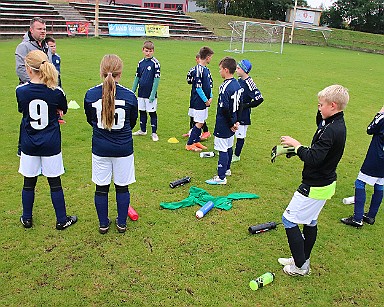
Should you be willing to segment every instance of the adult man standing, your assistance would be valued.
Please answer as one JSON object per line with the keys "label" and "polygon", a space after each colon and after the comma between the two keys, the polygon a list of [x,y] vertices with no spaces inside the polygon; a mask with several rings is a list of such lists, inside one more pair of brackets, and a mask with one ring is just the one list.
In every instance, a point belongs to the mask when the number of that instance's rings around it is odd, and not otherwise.
{"label": "adult man standing", "polygon": [[40,50],[47,54],[49,61],[52,62],[52,54],[49,47],[45,41],[46,33],[46,24],[45,20],[39,17],[33,17],[30,23],[30,28],[28,32],[24,35],[23,40],[17,47],[15,52],[16,64],[16,73],[19,78],[21,84],[30,80],[26,72],[24,60],[26,55],[33,50]]}

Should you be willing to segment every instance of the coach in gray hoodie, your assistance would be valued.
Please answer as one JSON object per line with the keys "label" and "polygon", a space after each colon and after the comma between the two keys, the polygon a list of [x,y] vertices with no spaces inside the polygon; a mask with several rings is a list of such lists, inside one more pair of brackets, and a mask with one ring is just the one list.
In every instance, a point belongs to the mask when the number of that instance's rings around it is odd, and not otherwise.
{"label": "coach in gray hoodie", "polygon": [[35,50],[40,50],[47,54],[50,62],[52,62],[52,55],[49,47],[45,41],[46,35],[46,24],[45,20],[39,17],[33,17],[30,23],[30,28],[28,32],[24,35],[23,40],[17,47],[15,52],[16,66],[16,73],[19,78],[21,84],[26,82],[30,80],[26,72],[24,60],[26,56],[30,51]]}

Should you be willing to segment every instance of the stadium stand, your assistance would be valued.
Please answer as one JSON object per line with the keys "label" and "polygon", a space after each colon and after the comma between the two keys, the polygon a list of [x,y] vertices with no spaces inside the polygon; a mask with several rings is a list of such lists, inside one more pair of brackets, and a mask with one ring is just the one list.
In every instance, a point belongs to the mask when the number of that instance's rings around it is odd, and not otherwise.
{"label": "stadium stand", "polygon": [[[74,2],[55,4],[51,4],[47,1],[43,0],[5,0],[0,2],[0,38],[22,36],[29,28],[29,23],[32,17],[37,16],[44,18],[47,22],[47,35],[60,36],[67,36],[66,25],[66,21],[90,22],[91,25],[89,35],[93,35],[94,33],[95,3],[91,2]],[[208,30],[194,19],[186,15],[180,14],[176,11],[155,9],[138,7],[139,6],[119,5],[112,6],[105,4],[99,4],[99,35],[108,35],[108,23],[143,24],[152,24],[169,26],[170,37],[175,38],[204,39],[217,39],[214,33]]]}

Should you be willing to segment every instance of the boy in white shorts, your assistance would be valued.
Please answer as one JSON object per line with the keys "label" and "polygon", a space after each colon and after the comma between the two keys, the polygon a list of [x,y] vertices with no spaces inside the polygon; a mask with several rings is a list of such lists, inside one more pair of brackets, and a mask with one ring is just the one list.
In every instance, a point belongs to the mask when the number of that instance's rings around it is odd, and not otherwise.
{"label": "boy in white shorts", "polygon": [[[289,136],[281,136],[281,145],[295,148],[295,153],[304,163],[302,174],[302,183],[294,194],[282,217],[292,257],[288,258],[279,258],[278,262],[284,266],[283,272],[291,276],[304,276],[310,274],[310,255],[317,238],[317,219],[326,201],[334,195],[336,186],[336,168],[343,154],[346,140],[346,129],[343,112],[349,100],[348,90],[339,85],[331,85],[318,93],[318,104],[317,129],[309,147],[304,147],[301,143]],[[303,224],[303,232],[300,231],[298,224]]]}
{"label": "boy in white shorts", "polygon": [[[367,134],[372,135],[372,139],[366,156],[355,183],[355,190],[354,215],[347,218],[342,218],[341,222],[347,225],[358,227],[362,227],[364,222],[371,225],[375,224],[375,219],[383,198],[384,172],[384,156],[383,152],[384,144],[384,106],[375,116],[371,123],[368,125]],[[368,212],[364,213],[364,208],[366,197],[366,192],[365,187],[368,184],[374,187],[374,191],[372,195],[369,210]]]}
{"label": "boy in white shorts", "polygon": [[153,141],[158,141],[159,139],[157,132],[158,125],[157,108],[157,91],[160,79],[160,62],[153,56],[154,52],[154,44],[150,41],[145,41],[142,50],[144,57],[143,59],[139,61],[132,89],[135,93],[138,86],[138,108],[140,112],[140,129],[132,134],[135,136],[143,136],[147,134],[146,126],[147,124],[147,112],[149,113],[152,132],[151,136]]}

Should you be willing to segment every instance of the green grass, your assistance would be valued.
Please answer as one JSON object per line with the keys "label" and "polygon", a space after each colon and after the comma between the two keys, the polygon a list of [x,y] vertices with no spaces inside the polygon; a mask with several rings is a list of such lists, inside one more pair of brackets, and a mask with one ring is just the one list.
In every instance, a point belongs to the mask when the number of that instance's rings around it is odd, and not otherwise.
{"label": "green grass", "polygon": [[[94,186],[91,180],[91,132],[82,109],[69,111],[65,118],[67,124],[62,126],[63,152],[66,174],[62,176],[68,212],[79,216],[79,223],[62,232],[54,230],[55,218],[45,177],[39,177],[34,210],[34,228],[26,230],[20,225],[22,176],[17,173],[19,163],[16,153],[20,116],[17,111],[14,89],[18,82],[14,70],[14,52],[19,40],[2,41],[0,46],[3,66],[1,70],[0,99],[2,106],[0,110],[1,181],[0,198],[1,242],[0,257],[0,305],[7,306],[118,306],[305,306],[381,306],[384,299],[382,277],[384,273],[382,240],[384,220],[381,208],[375,226],[367,225],[358,230],[341,224],[338,219],[352,214],[353,208],[342,204],[342,198],[353,195],[353,184],[365,155],[370,139],[365,130],[373,115],[382,107],[382,77],[384,73],[384,60],[383,56],[333,48],[287,45],[283,55],[267,53],[250,53],[236,56],[237,61],[246,56],[253,64],[252,74],[266,101],[253,112],[253,123],[250,127],[240,163],[234,165],[227,186],[215,187],[206,185],[204,181],[216,173],[217,158],[201,159],[197,154],[185,151],[181,134],[189,130],[187,113],[190,89],[185,80],[186,73],[194,63],[195,54],[201,46],[208,44],[216,51],[210,67],[213,76],[215,101],[221,80],[218,71],[218,60],[227,55],[228,42],[183,41],[155,39],[155,55],[163,66],[159,91],[159,142],[153,143],[148,136],[135,138],[136,183],[130,186],[132,204],[140,216],[138,222],[129,222],[127,234],[120,235],[113,226],[109,233],[103,236],[98,233],[98,223],[93,201]],[[311,257],[313,274],[307,278],[290,278],[283,274],[276,258],[290,255],[283,227],[265,234],[250,236],[247,231],[250,225],[271,221],[280,221],[281,215],[300,182],[302,165],[298,158],[279,158],[274,165],[270,163],[270,149],[279,142],[279,136],[289,134],[308,145],[316,128],[317,92],[332,83],[339,83],[350,89],[351,100],[345,114],[348,131],[346,150],[338,169],[337,193],[326,205],[319,218],[319,236]],[[57,39],[58,51],[62,58],[62,81],[68,100],[75,100],[81,105],[86,90],[99,82],[99,62],[105,53],[115,53],[123,58],[125,66],[121,84],[131,87],[137,62],[141,57],[142,39]],[[194,216],[197,206],[172,211],[159,209],[160,202],[175,201],[185,198],[191,185],[203,188],[215,196],[238,192],[247,192],[259,194],[261,199],[237,201],[229,211],[214,209],[199,221]],[[248,288],[249,281],[267,271],[276,273],[275,282],[255,292]],[[192,183],[176,189],[169,189],[169,182],[184,176],[192,176]],[[116,217],[115,198],[113,188],[110,197],[110,217]],[[208,117],[208,125],[213,131],[216,102]],[[177,137],[181,142],[173,145],[166,142],[169,137]],[[212,151],[214,142],[211,138],[206,142]]]}

